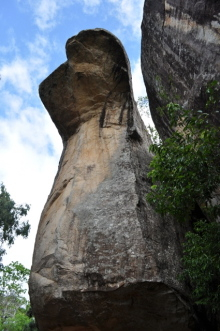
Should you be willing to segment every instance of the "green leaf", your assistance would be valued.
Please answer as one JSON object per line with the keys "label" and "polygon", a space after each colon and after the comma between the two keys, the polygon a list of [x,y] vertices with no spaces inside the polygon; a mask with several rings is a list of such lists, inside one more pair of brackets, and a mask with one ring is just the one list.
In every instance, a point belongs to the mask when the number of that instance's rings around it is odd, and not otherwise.
{"label": "green leaf", "polygon": [[192,110],[185,110],[180,105],[173,103],[168,103],[163,111],[168,116],[173,132],[168,139],[154,143],[149,150],[155,154],[150,166],[152,170],[148,173],[148,177],[152,179],[153,184],[151,188],[151,192],[147,195],[147,200],[162,216],[167,215],[171,215],[181,222],[193,220],[194,221],[201,217],[196,215],[196,206],[200,206],[203,219],[195,223],[194,232],[187,233],[186,237],[187,241],[184,250],[184,255],[183,260],[185,269],[184,275],[189,278],[193,287],[193,298],[198,304],[202,304],[210,306],[212,310],[217,311],[220,309],[220,224],[215,222],[220,215],[220,206],[214,197],[220,185],[220,146],[219,141],[220,133],[220,129],[211,124],[211,114],[216,112],[216,107],[220,107],[220,83],[215,81],[209,84],[207,90],[208,100],[206,106],[209,107],[208,111],[200,110],[196,112]]}

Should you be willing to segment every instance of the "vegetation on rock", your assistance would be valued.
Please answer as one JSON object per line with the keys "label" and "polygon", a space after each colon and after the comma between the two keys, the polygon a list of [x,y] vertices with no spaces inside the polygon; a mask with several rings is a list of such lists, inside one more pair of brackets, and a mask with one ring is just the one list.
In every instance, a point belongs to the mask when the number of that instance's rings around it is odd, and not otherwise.
{"label": "vegetation on rock", "polygon": [[218,113],[219,101],[219,82],[211,82],[206,90],[208,96],[206,105],[208,110],[198,111],[186,110],[178,104],[170,103],[166,106],[166,113],[169,118],[172,129],[172,133],[168,139],[155,141],[149,149],[155,154],[150,166],[151,170],[147,176],[153,181],[152,190],[148,195],[147,200],[154,206],[156,211],[163,215],[171,215],[181,222],[191,220],[193,224],[193,231],[186,234],[186,242],[184,246],[184,254],[183,261],[185,278],[189,278],[193,289],[192,295],[196,303],[207,305],[215,312],[220,309],[220,224],[218,220],[220,213],[219,193],[220,177],[220,146],[219,141],[220,129],[211,122],[211,115],[213,111]]}
{"label": "vegetation on rock", "polygon": [[219,140],[219,129],[209,124],[208,114],[200,111],[193,115],[187,110],[183,110],[178,104],[168,104],[167,109],[171,118],[171,125],[178,127],[178,131],[173,131],[172,135],[164,141],[160,141],[151,145],[150,149],[156,155],[150,164],[152,169],[148,175],[153,181],[152,191],[148,196],[148,201],[155,206],[156,211],[163,215],[170,214],[182,221],[188,220],[191,217],[197,203],[201,205],[205,213],[212,213],[216,216],[220,214],[219,205],[213,206],[212,201],[214,197],[214,193],[217,189],[220,181],[220,165],[218,161],[220,157]]}
{"label": "vegetation on rock", "polygon": [[220,307],[220,224],[212,221],[211,223],[201,220],[194,223],[194,232],[188,232],[186,235],[186,242],[184,246],[183,264],[185,269],[183,273],[184,278],[189,278],[192,286],[192,297],[196,302],[198,304],[207,305],[213,312],[217,312]]}

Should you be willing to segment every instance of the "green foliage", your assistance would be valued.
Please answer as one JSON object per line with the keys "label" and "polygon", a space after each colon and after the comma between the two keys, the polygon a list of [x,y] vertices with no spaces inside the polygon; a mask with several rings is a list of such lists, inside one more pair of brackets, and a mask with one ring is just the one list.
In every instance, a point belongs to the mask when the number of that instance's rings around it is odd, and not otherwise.
{"label": "green foliage", "polygon": [[[21,264],[17,262],[13,262],[7,266],[0,265],[0,331],[26,331],[30,330],[29,326],[30,324],[34,325],[34,319],[27,315],[30,308],[29,301],[25,298],[26,289],[23,288],[23,284],[28,282],[29,270],[27,269]],[[29,205],[16,205],[14,201],[11,199],[10,194],[6,191],[5,187],[2,183],[0,186],[0,262],[5,250],[2,246],[4,244],[12,245],[14,243],[15,237],[20,235],[25,238],[27,237],[30,229],[28,222],[21,222],[21,218],[27,215],[30,208]],[[31,330],[35,330],[33,326]]]}
{"label": "green foliage", "polygon": [[219,310],[220,304],[220,224],[215,222],[211,223],[207,223],[203,221],[199,221],[195,223],[194,228],[195,232],[189,232],[185,235],[187,240],[184,246],[184,253],[183,262],[185,269],[183,274],[185,278],[189,278],[193,287],[192,295],[197,304],[202,304],[211,307],[212,311],[215,312]]}
{"label": "green foliage", "polygon": [[28,330],[29,324],[34,322],[32,317],[28,316],[28,312],[30,308],[29,301],[25,298],[26,289],[22,287],[27,282],[29,275],[30,271],[21,264],[17,262],[13,262],[6,266],[1,268],[0,273],[0,331],[23,331]]}
{"label": "green foliage", "polygon": [[14,242],[15,236],[21,236],[25,238],[27,237],[30,229],[30,226],[28,222],[20,222],[20,219],[25,216],[26,216],[30,208],[30,206],[26,204],[25,206],[21,205],[17,206],[15,202],[11,199],[10,194],[6,191],[5,186],[1,183],[0,190],[0,246],[0,257],[6,252],[2,247],[3,242],[11,246]]}
{"label": "green foliage", "polygon": [[[155,155],[150,165],[152,169],[148,175],[153,183],[151,192],[147,195],[147,199],[161,215],[171,215],[180,221],[193,220],[194,224],[193,232],[187,232],[183,259],[184,271],[183,275],[184,279],[189,279],[193,289],[192,296],[196,303],[206,305],[214,312],[219,311],[220,307],[220,224],[217,220],[220,215],[220,205],[218,201],[218,194],[220,183],[220,148],[219,144],[220,130],[212,122],[211,114],[215,116],[219,112],[220,102],[220,84],[215,81],[208,84],[207,93],[206,111],[198,111],[186,110],[174,103],[169,103],[166,107],[165,111],[169,118],[172,132],[169,138],[164,141],[155,140],[150,149]],[[194,211],[199,204],[201,210],[200,215]]]}
{"label": "green foliage", "polygon": [[26,314],[24,310],[18,310],[13,317],[8,317],[2,324],[0,321],[0,329],[1,331],[5,330],[10,331],[24,331],[26,327],[30,322],[30,319]]}
{"label": "green foliage", "polygon": [[219,95],[220,91],[220,84],[219,82],[215,80],[216,81],[211,81],[208,85],[206,91],[207,100],[206,105],[206,109],[208,109],[212,111],[219,112],[220,104],[220,99]]}
{"label": "green foliage", "polygon": [[[213,195],[213,193],[217,188],[220,181],[220,165],[218,161],[220,157],[219,138],[219,128],[209,125],[209,114],[199,111],[194,115],[191,111],[182,109],[179,105],[170,103],[166,106],[170,117],[171,126],[178,127],[178,131],[173,131],[173,134],[167,139],[164,142],[160,141],[151,145],[150,150],[156,155],[150,165],[152,169],[148,175],[152,180],[153,183],[152,190],[148,195],[147,199],[161,215],[169,214],[175,216],[179,221],[184,221],[190,218],[191,214],[194,209],[197,202],[201,203],[204,207],[204,212],[210,212]],[[220,210],[216,207],[213,212],[220,214]]]}
{"label": "green foliage", "polygon": [[12,295],[10,294],[14,293],[19,297],[21,295],[26,293],[26,290],[21,287],[23,283],[28,281],[29,273],[30,273],[29,269],[25,268],[21,263],[17,262],[12,262],[7,266],[5,266],[1,268],[0,273],[0,295],[7,296]]}

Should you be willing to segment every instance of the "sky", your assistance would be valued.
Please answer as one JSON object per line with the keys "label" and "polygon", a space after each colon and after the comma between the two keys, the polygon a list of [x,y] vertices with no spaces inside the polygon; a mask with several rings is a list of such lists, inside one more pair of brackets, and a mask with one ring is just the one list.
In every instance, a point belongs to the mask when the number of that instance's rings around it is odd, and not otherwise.
{"label": "sky", "polygon": [[82,30],[94,28],[105,28],[117,36],[124,46],[130,60],[132,70],[133,86],[135,98],[146,95],[146,91],[143,83],[140,66],[140,57],[141,23],[143,11],[144,0],[0,0],[0,138],[0,182],[4,183],[13,200],[18,204],[30,204],[31,208],[27,218],[32,226],[28,239],[17,238],[14,245],[10,249],[6,247],[7,253],[3,260],[4,265],[16,260],[23,263],[27,268],[31,267],[35,237],[41,212],[49,194],[57,171],[59,159],[62,151],[62,142],[56,129],[38,96],[38,86],[47,76],[61,64],[66,61],[65,44],[67,39],[77,34]]}

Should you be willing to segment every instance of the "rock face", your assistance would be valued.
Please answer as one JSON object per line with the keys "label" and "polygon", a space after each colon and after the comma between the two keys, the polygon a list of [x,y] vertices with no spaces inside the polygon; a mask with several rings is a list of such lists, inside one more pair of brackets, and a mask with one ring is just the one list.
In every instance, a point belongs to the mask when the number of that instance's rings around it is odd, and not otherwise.
{"label": "rock face", "polygon": [[[167,136],[168,128],[166,115],[162,118],[157,110],[157,108],[171,102],[177,102],[186,107],[197,109],[201,109],[205,104],[204,91],[209,81],[216,80],[220,81],[220,1],[216,0],[145,0],[144,13],[142,25],[142,70],[147,91],[152,115],[153,119],[158,130],[162,136]],[[220,119],[215,116],[215,120],[220,124]]]}
{"label": "rock face", "polygon": [[67,41],[66,49],[68,60],[52,73],[40,86],[40,95],[43,102],[63,139],[64,147],[55,181],[42,214],[36,239],[33,261],[29,285],[32,308],[40,331],[153,331],[157,330],[170,331],[200,330],[188,303],[182,297],[184,289],[176,278],[181,271],[180,260],[181,254],[180,243],[182,235],[172,220],[160,218],[146,202],[145,197],[151,184],[147,182],[146,175],[151,157],[148,150],[150,140],[136,107],[133,96],[129,63],[124,50],[118,39],[104,29],[83,31]]}

